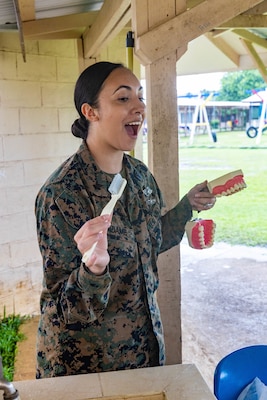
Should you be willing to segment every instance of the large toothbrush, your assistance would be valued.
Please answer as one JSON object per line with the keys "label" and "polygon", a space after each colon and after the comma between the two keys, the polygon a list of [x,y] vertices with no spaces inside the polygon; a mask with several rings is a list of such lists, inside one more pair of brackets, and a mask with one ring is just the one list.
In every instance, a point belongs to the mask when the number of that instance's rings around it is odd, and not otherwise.
{"label": "large toothbrush", "polygon": [[[122,177],[119,173],[114,176],[114,177],[108,189],[108,190],[111,194],[111,198],[104,208],[103,209],[100,215],[104,215],[108,214],[110,215],[112,213],[117,201],[118,201],[122,194],[127,183],[126,179],[122,178]],[[82,262],[85,263],[89,260],[93,253],[97,245],[98,241],[96,241],[89,250],[88,250],[84,253],[82,258]]]}

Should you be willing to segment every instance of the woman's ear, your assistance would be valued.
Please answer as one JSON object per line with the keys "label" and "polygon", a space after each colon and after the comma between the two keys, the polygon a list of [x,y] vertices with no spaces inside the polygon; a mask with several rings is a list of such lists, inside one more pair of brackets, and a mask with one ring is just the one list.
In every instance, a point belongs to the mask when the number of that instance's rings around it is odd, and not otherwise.
{"label": "woman's ear", "polygon": [[94,122],[99,120],[98,112],[96,108],[94,108],[87,103],[83,103],[81,107],[81,111],[82,113],[89,122]]}

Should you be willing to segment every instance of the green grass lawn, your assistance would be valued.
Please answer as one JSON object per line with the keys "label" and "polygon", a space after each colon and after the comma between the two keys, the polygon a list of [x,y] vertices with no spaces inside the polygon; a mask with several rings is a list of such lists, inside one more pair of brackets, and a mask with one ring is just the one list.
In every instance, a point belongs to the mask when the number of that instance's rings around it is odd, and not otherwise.
{"label": "green grass lawn", "polygon": [[244,131],[225,131],[217,133],[217,143],[212,142],[207,133],[196,135],[192,145],[189,144],[189,137],[182,134],[179,137],[180,192],[181,196],[197,183],[201,182],[206,179],[211,180],[237,169],[242,168],[247,188],[231,196],[218,198],[215,207],[208,211],[200,213],[198,217],[212,219],[216,222],[215,241],[232,244],[241,244],[249,246],[262,246],[267,247],[267,133],[263,133],[260,144],[256,144],[256,138],[249,139]]}
{"label": "green grass lawn", "polygon": [[236,169],[242,169],[248,188],[230,196],[218,198],[215,206],[212,210],[199,214],[200,218],[212,218],[216,224],[216,241],[225,242],[232,244],[241,244],[249,246],[267,246],[267,134],[263,134],[260,144],[256,145],[256,139],[249,139],[244,132],[232,131],[217,132],[217,142],[213,143],[209,138],[208,134],[200,134],[195,137],[192,145],[189,145],[189,137],[179,136],[180,189],[181,194],[185,193],[196,183],[206,179],[211,180]]}

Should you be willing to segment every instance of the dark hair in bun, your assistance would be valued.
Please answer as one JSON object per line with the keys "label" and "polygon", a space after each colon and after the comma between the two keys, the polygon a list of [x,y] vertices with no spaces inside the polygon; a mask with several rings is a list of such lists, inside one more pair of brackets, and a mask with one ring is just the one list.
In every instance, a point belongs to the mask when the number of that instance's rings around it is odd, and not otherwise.
{"label": "dark hair in bun", "polygon": [[104,82],[110,74],[114,69],[124,67],[123,64],[118,63],[104,62],[99,62],[90,66],[83,71],[79,77],[76,83],[74,93],[74,100],[75,106],[81,118],[76,119],[73,124],[71,129],[74,136],[86,139],[88,134],[89,122],[84,116],[81,111],[82,104],[87,103],[93,107],[98,107],[98,96]]}

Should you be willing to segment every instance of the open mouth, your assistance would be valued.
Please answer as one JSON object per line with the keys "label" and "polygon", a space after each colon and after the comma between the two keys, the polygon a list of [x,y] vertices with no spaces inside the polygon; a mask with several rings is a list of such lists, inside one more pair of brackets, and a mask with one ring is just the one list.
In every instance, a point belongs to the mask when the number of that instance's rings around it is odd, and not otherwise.
{"label": "open mouth", "polygon": [[137,122],[131,122],[125,125],[125,127],[129,136],[135,138],[137,137],[139,129],[140,129],[141,123],[140,121],[135,121]]}

